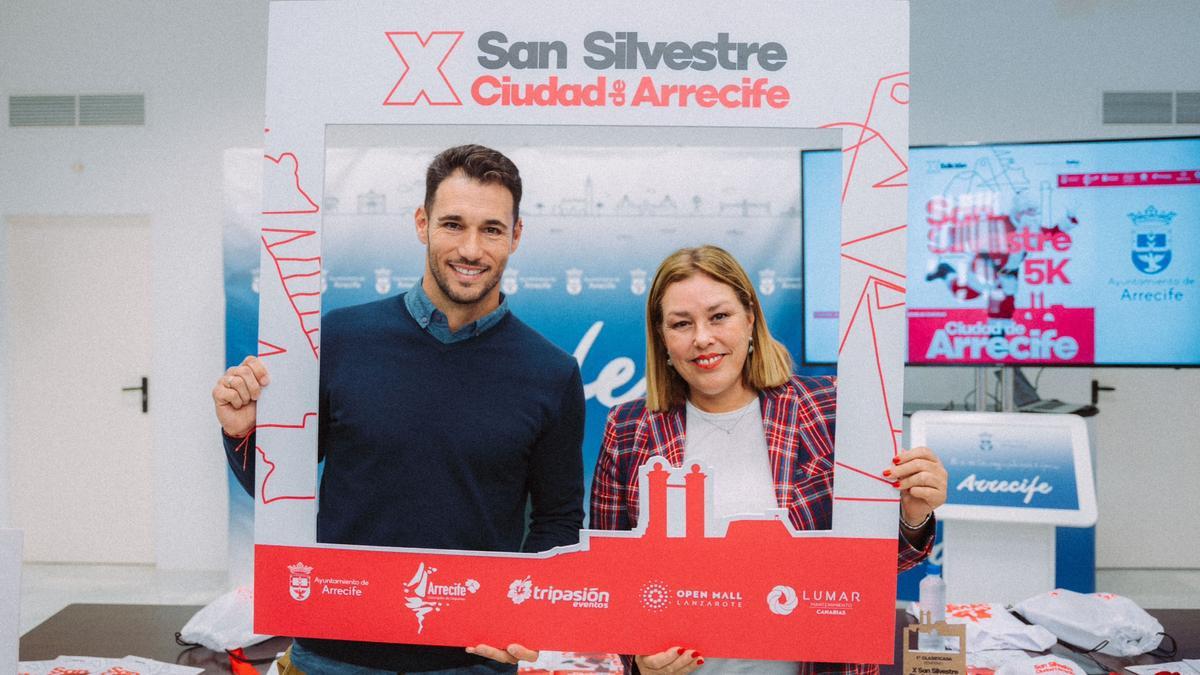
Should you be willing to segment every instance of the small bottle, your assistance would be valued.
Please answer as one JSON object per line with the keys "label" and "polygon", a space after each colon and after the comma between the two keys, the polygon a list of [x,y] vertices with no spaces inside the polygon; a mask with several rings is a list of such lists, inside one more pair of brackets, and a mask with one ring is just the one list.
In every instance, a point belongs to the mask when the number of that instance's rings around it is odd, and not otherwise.
{"label": "small bottle", "polygon": [[927,575],[919,583],[919,603],[922,613],[929,612],[929,623],[935,623],[945,621],[946,595],[946,584],[941,575],[940,566],[927,561],[926,566]]}
{"label": "small bottle", "polygon": [[[920,613],[923,622],[934,623],[945,621],[946,595],[946,584],[940,575],[940,566],[927,562],[926,566],[927,574],[920,582],[918,603],[920,608]],[[935,631],[920,633],[918,637],[918,649],[922,651],[944,651],[943,638]]]}

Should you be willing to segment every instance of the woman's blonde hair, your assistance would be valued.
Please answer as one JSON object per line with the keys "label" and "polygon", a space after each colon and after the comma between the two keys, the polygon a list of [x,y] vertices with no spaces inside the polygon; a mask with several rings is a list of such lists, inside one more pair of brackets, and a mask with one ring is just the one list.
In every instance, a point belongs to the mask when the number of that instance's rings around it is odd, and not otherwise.
{"label": "woman's blonde hair", "polygon": [[646,406],[653,411],[665,411],[684,402],[688,393],[688,385],[669,364],[663,333],[663,296],[670,285],[703,274],[732,288],[744,307],[754,318],[752,333],[754,349],[748,356],[743,369],[743,382],[756,391],[784,384],[792,374],[792,359],[786,348],[771,336],[753,285],[743,268],[727,251],[711,244],[698,247],[681,249],[669,255],[659,266],[648,295],[646,313],[647,365],[647,387]]}

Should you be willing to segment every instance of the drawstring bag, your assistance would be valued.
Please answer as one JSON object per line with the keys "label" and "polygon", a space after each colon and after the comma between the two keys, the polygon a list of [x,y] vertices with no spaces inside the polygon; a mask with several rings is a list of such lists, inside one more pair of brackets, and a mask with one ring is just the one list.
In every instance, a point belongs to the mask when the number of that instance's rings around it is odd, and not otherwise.
{"label": "drawstring bag", "polygon": [[1126,657],[1144,654],[1158,648],[1164,636],[1162,624],[1127,597],[1108,593],[1083,594],[1063,589],[1058,589],[1023,600],[1014,607],[1027,621],[1046,628],[1064,642],[1081,649],[1119,657]]}
{"label": "drawstring bag", "polygon": [[[966,624],[966,647],[970,653],[991,650],[1016,649],[1035,651],[1045,651],[1057,642],[1057,638],[1044,627],[1025,624],[1004,609],[1002,605],[994,603],[967,603],[963,604],[946,604],[945,622],[952,624]],[[915,603],[908,611],[915,616]]]}
{"label": "drawstring bag", "polygon": [[1086,671],[1073,661],[1050,655],[1045,655],[1038,657],[1030,657],[1024,660],[1018,659],[1005,664],[995,671],[995,675],[1086,675]]}
{"label": "drawstring bag", "polygon": [[198,644],[216,652],[228,652],[262,642],[273,636],[254,634],[253,629],[253,588],[249,586],[241,586],[221,596],[195,614],[177,635],[177,642],[190,645]]}

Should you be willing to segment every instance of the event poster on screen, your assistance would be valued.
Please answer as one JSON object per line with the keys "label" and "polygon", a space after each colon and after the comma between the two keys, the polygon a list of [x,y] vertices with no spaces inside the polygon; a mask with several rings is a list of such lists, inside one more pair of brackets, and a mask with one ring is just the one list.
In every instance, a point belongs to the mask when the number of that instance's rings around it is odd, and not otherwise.
{"label": "event poster on screen", "polygon": [[[1105,365],[1200,365],[1200,230],[1200,138],[1168,139],[927,147],[912,149],[908,214],[908,362],[912,364]],[[820,251],[837,243],[821,241],[817,222],[836,216],[837,207],[820,187],[836,179],[838,153],[805,153],[804,170],[806,362],[828,362],[836,358],[836,305],[823,299],[832,292],[821,288]]]}
{"label": "event poster on screen", "polygon": [[[1121,142],[930,148],[913,158],[909,207],[909,361],[915,363],[1033,363],[1049,365],[1104,363],[1183,363],[1200,361],[1200,301],[1195,284],[1200,272],[1197,227],[1200,222],[1200,161],[1195,140],[1171,142]],[[1154,335],[1174,335],[1171,341],[1154,340]]]}

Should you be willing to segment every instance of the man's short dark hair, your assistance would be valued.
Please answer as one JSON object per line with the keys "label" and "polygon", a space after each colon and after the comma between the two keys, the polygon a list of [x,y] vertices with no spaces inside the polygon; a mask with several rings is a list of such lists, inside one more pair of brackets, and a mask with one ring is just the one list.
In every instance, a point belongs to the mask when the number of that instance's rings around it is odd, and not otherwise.
{"label": "man's short dark hair", "polygon": [[461,170],[470,178],[486,184],[500,184],[510,192],[513,202],[513,226],[518,218],[522,187],[521,179],[516,165],[507,157],[498,151],[479,145],[470,144],[453,147],[440,152],[430,164],[427,171],[424,204],[426,214],[431,214],[435,194],[438,187],[444,180],[457,170]]}

